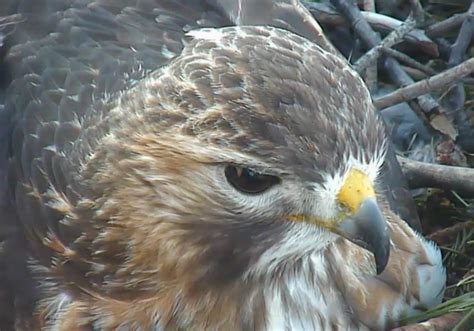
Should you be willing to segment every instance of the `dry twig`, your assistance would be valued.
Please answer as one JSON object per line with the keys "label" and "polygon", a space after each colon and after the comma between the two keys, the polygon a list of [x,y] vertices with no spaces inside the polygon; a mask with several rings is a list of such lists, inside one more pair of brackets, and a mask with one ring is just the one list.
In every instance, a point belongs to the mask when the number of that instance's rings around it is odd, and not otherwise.
{"label": "dry twig", "polygon": [[[350,2],[342,0],[331,0],[331,1],[351,23],[352,26],[361,39],[371,48],[375,47],[380,43],[381,39],[372,29],[366,20],[365,20],[357,6]],[[384,62],[384,66],[392,81],[393,81],[398,85],[403,87],[414,83],[413,79],[406,73],[398,62],[393,57],[387,57]],[[430,113],[435,109],[441,112],[442,108],[434,98],[429,95],[423,95],[418,98],[418,102],[424,113]]]}
{"label": "dry twig", "polygon": [[470,194],[474,194],[474,169],[469,168],[441,165],[415,161],[404,157],[397,157],[402,167],[402,169],[409,183],[410,188],[417,188],[430,187],[441,188],[447,190],[459,191]]}
{"label": "dry twig", "polygon": [[414,68],[419,70],[428,75],[436,75],[437,73],[435,70],[417,61],[411,57],[395,49],[389,48],[383,48],[383,52],[388,55],[389,55],[402,62]]}
{"label": "dry twig", "polygon": [[360,73],[364,70],[378,58],[385,48],[389,48],[398,43],[402,40],[404,36],[408,33],[415,27],[416,23],[414,18],[411,14],[405,22],[387,36],[375,47],[369,50],[366,54],[357,60],[357,61],[354,65],[355,70]]}
{"label": "dry twig", "polygon": [[[464,86],[463,82],[457,82],[449,91],[447,95],[447,99],[450,106],[450,109],[454,111],[454,121],[458,128],[460,140],[457,142],[467,151],[474,152],[474,134],[472,125],[469,123],[468,116],[464,109],[465,98],[466,99]],[[472,2],[470,7],[467,12],[459,33],[454,44],[452,45],[451,52],[448,62],[449,67],[453,67],[461,63],[469,45],[473,39],[474,35],[474,2]]]}
{"label": "dry twig", "polygon": [[472,40],[474,32],[474,2],[472,2],[471,5],[466,14],[465,19],[461,27],[461,29],[455,42],[452,46],[452,49],[449,61],[449,65],[454,65],[459,64],[462,60],[467,48]]}
{"label": "dry twig", "polygon": [[461,14],[457,14],[450,17],[442,21],[436,23],[426,28],[426,33],[428,36],[433,38],[442,36],[447,32],[460,26],[464,21],[467,15],[467,13],[463,13]]}
{"label": "dry twig", "polygon": [[474,59],[469,59],[461,64],[424,80],[412,84],[401,88],[393,92],[378,98],[374,99],[374,104],[377,108],[382,109],[401,102],[407,101],[448,85],[456,81],[473,72],[474,72]]}
{"label": "dry twig", "polygon": [[[365,70],[363,77],[366,84],[370,92],[373,93],[377,91],[378,85],[378,72],[377,63],[375,63],[371,65]],[[363,8],[367,11],[370,12],[375,12],[375,1],[373,0],[364,0],[363,4]]]}
{"label": "dry twig", "polygon": [[[323,24],[334,26],[342,26],[348,24],[347,20],[336,11],[333,6],[323,3],[316,3],[303,1],[304,6],[308,9],[317,21]],[[369,11],[360,11],[362,16],[370,25],[374,30],[385,32],[390,32],[400,27],[403,23],[403,21],[382,14]],[[428,37],[424,31],[420,29],[414,29],[404,36],[404,40],[414,45],[416,44],[421,50],[429,55],[437,56],[438,52],[436,43]]]}
{"label": "dry twig", "polygon": [[474,229],[474,222],[465,221],[467,222],[463,222],[457,223],[449,227],[440,229],[440,230],[434,232],[427,236],[427,238],[435,242],[439,245],[445,245],[454,242],[459,233],[463,231],[463,230]]}

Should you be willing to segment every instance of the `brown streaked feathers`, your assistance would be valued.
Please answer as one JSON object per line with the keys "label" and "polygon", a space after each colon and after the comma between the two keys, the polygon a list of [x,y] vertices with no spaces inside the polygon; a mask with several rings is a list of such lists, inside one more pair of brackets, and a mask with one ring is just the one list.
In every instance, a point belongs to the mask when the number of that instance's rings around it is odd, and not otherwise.
{"label": "brown streaked feathers", "polygon": [[[386,196],[385,176],[398,168],[392,157],[383,165],[387,148],[384,126],[375,110],[363,81],[335,51],[318,26],[298,1],[156,0],[133,1],[119,0],[20,0],[0,4],[0,16],[20,13],[24,18],[8,36],[2,65],[10,72],[1,115],[0,154],[1,198],[0,233],[4,242],[0,255],[0,310],[1,328],[60,330],[344,330],[383,329],[397,324],[400,316],[422,310],[438,302],[442,296],[445,276],[438,249],[418,235],[391,208],[403,215],[406,205],[393,209],[394,200]],[[347,211],[338,202],[337,193],[352,168],[363,171],[374,186],[390,239],[390,259],[384,272],[377,276],[372,253],[318,225],[291,221],[289,215],[305,214],[332,221]],[[261,194],[243,194],[228,184],[224,170],[229,165],[280,178],[277,184]]]}

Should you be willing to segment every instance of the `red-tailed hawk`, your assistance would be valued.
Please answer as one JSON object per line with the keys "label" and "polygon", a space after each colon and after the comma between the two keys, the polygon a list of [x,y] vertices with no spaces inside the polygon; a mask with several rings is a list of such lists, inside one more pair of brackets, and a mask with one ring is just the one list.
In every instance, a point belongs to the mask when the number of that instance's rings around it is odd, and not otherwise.
{"label": "red-tailed hawk", "polygon": [[12,312],[2,318],[18,329],[73,330],[355,330],[384,329],[397,324],[399,318],[441,302],[446,277],[438,249],[415,232],[389,208],[379,178],[387,147],[384,126],[376,113],[362,79],[326,43],[316,23],[297,1],[111,0],[84,1],[27,0],[1,4],[0,15],[19,13],[23,19],[6,38],[4,85],[8,84],[2,115],[0,173],[6,190],[2,190],[2,304]]}

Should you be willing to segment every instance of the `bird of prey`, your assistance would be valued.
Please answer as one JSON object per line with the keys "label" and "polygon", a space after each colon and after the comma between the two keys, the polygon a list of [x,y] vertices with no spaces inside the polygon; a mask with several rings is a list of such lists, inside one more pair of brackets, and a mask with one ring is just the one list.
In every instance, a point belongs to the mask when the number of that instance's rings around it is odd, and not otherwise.
{"label": "bird of prey", "polygon": [[1,236],[0,267],[0,313],[3,330],[316,330],[382,330],[397,325],[400,318],[424,310],[441,301],[446,279],[438,248],[415,232],[389,205],[382,173],[387,147],[385,130],[362,80],[326,41],[318,25],[297,0],[139,0],[4,0],[0,6],[0,16],[17,15],[15,27],[3,30],[2,68],[3,104],[0,113]]}

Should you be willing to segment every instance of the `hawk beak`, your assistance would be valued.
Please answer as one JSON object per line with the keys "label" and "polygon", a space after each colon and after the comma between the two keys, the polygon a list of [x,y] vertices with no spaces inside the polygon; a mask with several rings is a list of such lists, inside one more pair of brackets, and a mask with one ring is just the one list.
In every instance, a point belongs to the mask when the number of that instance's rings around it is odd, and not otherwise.
{"label": "hawk beak", "polygon": [[344,219],[336,225],[333,231],[338,234],[359,246],[366,249],[374,254],[377,274],[382,273],[388,262],[390,247],[390,239],[384,218],[374,198],[367,198],[362,202],[358,211],[354,214]]}
{"label": "hawk beak", "polygon": [[390,238],[385,219],[375,199],[375,193],[371,182],[365,173],[358,170],[350,170],[337,196],[338,203],[345,207],[347,211],[343,213],[343,216],[335,219],[324,220],[313,216],[299,214],[295,215],[289,215],[289,220],[306,222],[319,225],[337,234],[374,254],[377,274],[382,273],[388,262],[390,250]]}
{"label": "hawk beak", "polygon": [[377,274],[382,273],[388,263],[390,248],[390,239],[386,223],[383,215],[376,201],[373,187],[367,175],[358,170],[350,170],[342,187],[341,188],[337,197],[339,203],[345,206],[349,211],[349,215],[334,226],[333,231],[338,234],[359,246],[368,250],[374,254],[376,265]]}

